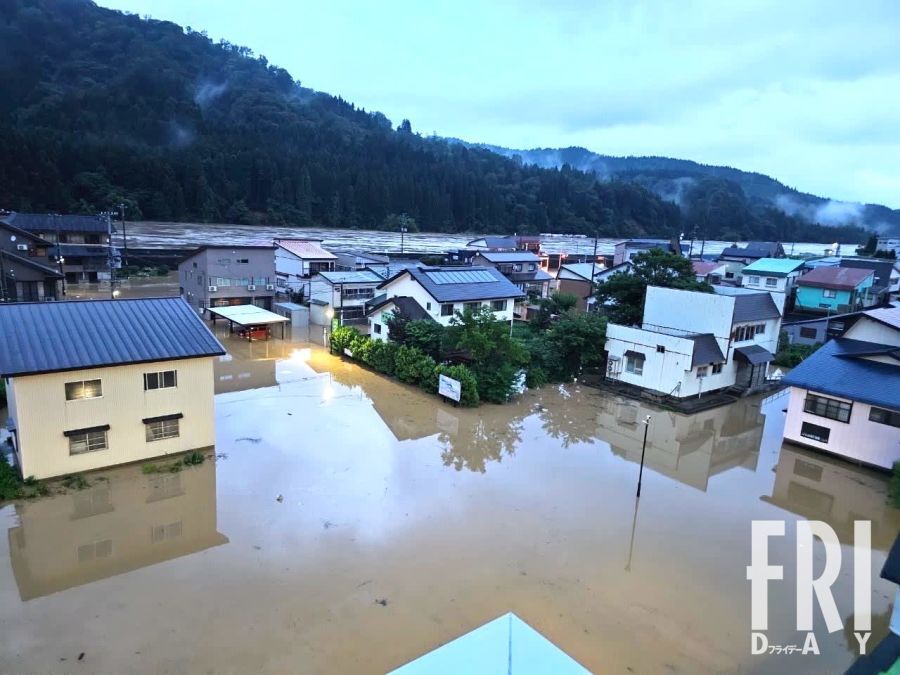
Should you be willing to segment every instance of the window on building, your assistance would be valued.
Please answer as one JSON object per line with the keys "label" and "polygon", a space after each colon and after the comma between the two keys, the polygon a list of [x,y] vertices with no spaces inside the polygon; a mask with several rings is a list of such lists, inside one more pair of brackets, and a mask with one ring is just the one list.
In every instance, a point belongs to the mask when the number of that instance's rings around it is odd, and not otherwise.
{"label": "window on building", "polygon": [[65,393],[67,401],[86,399],[97,398],[102,396],[102,386],[100,378],[91,380],[85,380],[65,383]]}
{"label": "window on building", "polygon": [[112,541],[108,539],[103,541],[94,542],[84,545],[78,546],[77,551],[77,557],[79,563],[89,562],[95,559],[102,558],[109,558],[112,554]]}
{"label": "window on building", "polygon": [[378,323],[374,323],[373,326],[373,330],[375,334],[381,334],[382,332],[382,325]]}
{"label": "window on building", "polygon": [[707,377],[708,373],[708,367],[706,366],[699,366],[697,369],[696,377],[698,378],[702,378]]}
{"label": "window on building", "polygon": [[747,285],[752,285],[754,286],[759,285],[760,280],[760,276],[751,275],[747,277]]}
{"label": "window on building", "polygon": [[818,335],[817,329],[813,327],[801,327],[799,331],[800,337],[806,339],[817,339]]}
{"label": "window on building", "polygon": [[665,353],[666,351],[666,349],[664,345],[657,345],[656,348],[656,352],[659,353]]}
{"label": "window on building", "polygon": [[733,279],[735,275],[734,272],[730,271],[726,271],[725,276],[726,279]]}
{"label": "window on building", "polygon": [[491,309],[494,311],[505,311],[507,307],[507,300],[494,300],[491,304]]}
{"label": "window on building", "polygon": [[765,323],[760,324],[756,324],[741,326],[734,329],[732,336],[733,341],[738,342],[742,342],[752,340],[755,335],[762,334],[765,332]]}
{"label": "window on building", "polygon": [[723,368],[723,364],[721,363],[717,363],[712,366],[712,374],[719,374],[722,372]]}
{"label": "window on building", "polygon": [[195,269],[199,268],[198,267],[197,261],[192,263],[192,268]]}
{"label": "window on building", "polygon": [[765,283],[766,287],[770,288],[774,288],[777,287],[777,278],[767,277]]}
{"label": "window on building", "polygon": [[249,264],[249,259],[247,258],[240,258],[235,261],[238,264]]}
{"label": "window on building", "polygon": [[645,359],[644,355],[636,353],[626,354],[625,363],[625,368],[626,372],[637,375],[642,375]]}
{"label": "window on building", "polygon": [[69,449],[70,455],[75,455],[104,450],[108,448],[107,433],[106,429],[98,429],[96,430],[86,430],[82,431],[78,430],[66,433],[69,440]]}
{"label": "window on building", "polygon": [[180,436],[180,419],[170,419],[153,421],[145,423],[145,436],[147,442],[152,442]]}
{"label": "window on building", "polygon": [[432,304],[430,302],[426,302],[426,309],[427,311],[431,311],[432,308]]}
{"label": "window on building", "polygon": [[852,403],[837,400],[813,394],[807,394],[804,404],[804,411],[808,413],[846,423],[849,423],[852,409]]}
{"label": "window on building", "polygon": [[342,287],[342,298],[347,299],[370,299],[374,297],[374,289],[370,288],[352,288]]}
{"label": "window on building", "polygon": [[153,372],[144,374],[144,391],[166,388],[172,388],[177,387],[177,370],[169,370],[167,371]]}
{"label": "window on building", "polygon": [[869,414],[869,419],[870,421],[895,427],[900,427],[900,412],[876,407],[871,407]]}
{"label": "window on building", "polygon": [[534,263],[529,263],[528,269],[530,270],[528,271],[536,271],[536,264]]}
{"label": "window on building", "polygon": [[822,294],[824,298],[835,298],[836,296],[836,291],[832,289],[823,289]]}
{"label": "window on building", "polygon": [[762,324],[756,324],[754,327],[755,335],[761,335],[765,333],[765,324],[761,323]]}
{"label": "window on building", "polygon": [[219,265],[230,265],[231,263],[231,259],[229,258],[221,258],[217,260],[217,261]]}
{"label": "window on building", "polygon": [[521,272],[522,270],[522,265],[521,263],[517,263],[513,265],[513,271],[516,272]]}
{"label": "window on building", "polygon": [[827,444],[829,440],[830,432],[829,428],[817,425],[807,422],[803,422],[802,424],[800,433],[802,437],[811,439],[822,443]]}
{"label": "window on building", "polygon": [[474,312],[479,310],[481,303],[479,302],[470,302],[468,303],[464,303],[464,309]]}
{"label": "window on building", "polygon": [[441,304],[441,316],[452,316],[454,313],[454,304],[451,303],[447,304]]}
{"label": "window on building", "polygon": [[181,537],[183,530],[182,521],[178,521],[170,524],[154,526],[151,529],[151,543],[156,543]]}

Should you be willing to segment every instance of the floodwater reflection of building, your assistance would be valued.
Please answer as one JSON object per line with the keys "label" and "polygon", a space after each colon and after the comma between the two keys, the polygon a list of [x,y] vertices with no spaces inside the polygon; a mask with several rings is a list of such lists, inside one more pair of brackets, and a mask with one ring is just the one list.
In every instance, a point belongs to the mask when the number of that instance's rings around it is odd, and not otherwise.
{"label": "floodwater reflection of building", "polygon": [[216,462],[207,460],[204,464],[186,468],[180,472],[143,475],[137,466],[105,471],[106,481],[97,480],[87,489],[15,505],[19,525],[7,531],[12,568],[21,598],[26,601],[197,552],[229,542],[227,538],[217,531],[216,480]]}
{"label": "floodwater reflection of building", "polygon": [[900,511],[891,507],[887,500],[887,482],[884,476],[875,471],[853,465],[839,459],[807,451],[786,443],[781,449],[771,498],[763,495],[762,500],[809,519],[824,521],[834,529],[842,543],[849,545],[853,542],[854,520],[868,520],[872,521],[872,548],[887,552],[900,530]]}
{"label": "floodwater reflection of building", "polygon": [[757,401],[753,399],[743,399],[731,405],[700,412],[689,416],[647,406],[638,401],[613,397],[598,398],[600,407],[596,418],[599,437],[609,443],[614,453],[632,462],[640,462],[644,429],[643,420],[650,414],[651,421],[648,433],[645,464],[656,471],[705,492],[711,476],[739,467],[752,471],[756,469],[764,423]]}

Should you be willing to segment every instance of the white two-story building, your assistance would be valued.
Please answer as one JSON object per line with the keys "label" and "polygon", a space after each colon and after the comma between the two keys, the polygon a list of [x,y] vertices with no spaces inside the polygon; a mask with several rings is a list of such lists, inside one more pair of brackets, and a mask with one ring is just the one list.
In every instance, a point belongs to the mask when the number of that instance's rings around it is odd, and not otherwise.
{"label": "white two-story building", "polygon": [[757,291],[765,291],[771,294],[776,304],[783,313],[792,293],[795,282],[802,275],[805,261],[788,258],[761,258],[744,267],[741,274],[741,285],[745,288]]}
{"label": "white two-story building", "polygon": [[365,319],[366,304],[376,295],[376,289],[385,279],[373,271],[363,269],[358,271],[344,271],[320,272],[310,280],[310,300],[322,305],[343,324]]}
{"label": "white two-story building", "polygon": [[[515,302],[526,295],[494,267],[422,267],[406,268],[380,284],[378,290],[385,300],[397,297],[409,298],[416,302],[426,314],[442,325],[449,325],[456,313],[469,309],[474,311],[484,306],[489,307],[497,320],[512,322]],[[371,335],[387,339],[387,334],[379,318],[383,313],[379,311],[369,318]]]}
{"label": "white two-story building", "polygon": [[746,391],[757,389],[765,383],[770,363],[776,350],[781,320],[781,314],[768,293],[751,293],[736,295],[711,294],[650,286],[647,290],[642,325],[638,327],[609,324],[607,328],[607,378],[664,395],[680,399],[733,387]]}
{"label": "white two-story building", "polygon": [[13,450],[22,475],[40,479],[86,471],[214,445],[214,357],[226,354],[223,347],[189,305],[181,298],[140,299],[0,304],[0,334],[4,337],[0,354],[0,377],[5,377]]}
{"label": "white two-story building", "polygon": [[789,442],[889,470],[900,458],[900,308],[880,308],[866,311],[842,336],[830,340],[788,374],[782,381],[791,387],[783,438]]}

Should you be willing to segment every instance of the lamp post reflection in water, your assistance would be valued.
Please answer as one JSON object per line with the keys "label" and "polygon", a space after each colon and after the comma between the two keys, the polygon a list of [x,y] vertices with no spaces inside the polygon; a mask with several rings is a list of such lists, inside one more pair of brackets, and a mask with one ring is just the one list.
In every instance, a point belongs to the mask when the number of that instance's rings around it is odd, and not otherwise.
{"label": "lamp post reflection in water", "polygon": [[641,493],[642,475],[644,466],[644,462],[646,449],[647,437],[651,416],[647,415],[644,421],[645,427],[644,431],[640,465],[639,474],[639,481],[638,481],[636,497],[640,499]]}

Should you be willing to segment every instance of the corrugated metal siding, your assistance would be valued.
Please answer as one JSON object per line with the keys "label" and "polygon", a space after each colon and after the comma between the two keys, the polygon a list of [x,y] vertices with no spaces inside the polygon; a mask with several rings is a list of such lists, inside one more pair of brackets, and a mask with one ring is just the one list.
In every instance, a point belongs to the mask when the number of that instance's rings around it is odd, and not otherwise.
{"label": "corrugated metal siding", "polygon": [[224,348],[182,298],[153,298],[147,299],[8,304],[0,306],[0,340],[5,348],[0,353],[0,375],[6,376],[142,362],[189,358],[225,354]]}

